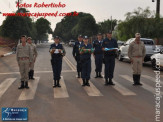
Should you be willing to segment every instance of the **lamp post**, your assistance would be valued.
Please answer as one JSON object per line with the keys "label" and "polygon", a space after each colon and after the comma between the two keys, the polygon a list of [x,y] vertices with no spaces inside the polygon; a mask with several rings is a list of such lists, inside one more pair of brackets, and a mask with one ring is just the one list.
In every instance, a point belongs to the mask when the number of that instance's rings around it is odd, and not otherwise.
{"label": "lamp post", "polygon": [[[156,17],[160,18],[160,0],[157,0],[156,3]],[[155,0],[152,0],[152,2],[155,2]]]}

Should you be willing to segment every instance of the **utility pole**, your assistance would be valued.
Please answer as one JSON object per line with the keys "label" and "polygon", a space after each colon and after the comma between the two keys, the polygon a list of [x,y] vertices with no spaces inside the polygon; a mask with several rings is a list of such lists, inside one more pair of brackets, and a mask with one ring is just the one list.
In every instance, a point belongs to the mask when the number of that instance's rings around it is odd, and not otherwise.
{"label": "utility pole", "polygon": [[111,17],[111,32],[112,30],[112,15]]}
{"label": "utility pole", "polygon": [[[156,3],[156,17],[160,18],[160,0],[157,0]],[[152,2],[155,2],[155,0],[152,0]]]}

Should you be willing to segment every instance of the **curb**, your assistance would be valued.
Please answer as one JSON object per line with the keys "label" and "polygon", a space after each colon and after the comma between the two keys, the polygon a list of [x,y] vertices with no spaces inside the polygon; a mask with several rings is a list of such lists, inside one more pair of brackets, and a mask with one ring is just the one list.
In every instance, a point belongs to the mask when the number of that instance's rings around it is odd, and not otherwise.
{"label": "curb", "polygon": [[0,57],[4,57],[14,54],[14,52],[10,52],[2,55],[0,55]]}

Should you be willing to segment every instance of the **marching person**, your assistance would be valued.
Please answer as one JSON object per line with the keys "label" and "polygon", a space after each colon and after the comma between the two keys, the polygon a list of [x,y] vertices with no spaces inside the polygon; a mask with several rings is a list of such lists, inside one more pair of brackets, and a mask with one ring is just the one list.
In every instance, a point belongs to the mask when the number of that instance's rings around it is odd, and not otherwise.
{"label": "marching person", "polygon": [[74,46],[73,47],[73,51],[72,52],[73,56],[75,59],[77,63],[77,68],[78,78],[82,77],[81,76],[81,64],[80,59],[79,46],[83,43],[83,39],[82,35],[79,35],[78,37],[78,41],[76,41]]}
{"label": "marching person", "polygon": [[22,37],[21,35],[21,40],[22,44],[21,42],[17,47],[16,57],[18,64],[21,77],[21,86],[17,89],[29,88],[28,83],[28,75],[29,67],[33,61],[33,57],[31,47],[30,48],[29,44],[26,43],[26,37],[24,34]]}
{"label": "marching person", "polygon": [[62,63],[63,55],[64,57],[66,53],[64,48],[62,44],[60,44],[60,38],[57,36],[55,36],[54,39],[54,45],[53,43],[50,47],[50,51],[49,51],[51,54],[51,63],[53,72],[53,76],[54,82],[53,88],[57,87],[61,87],[60,82],[59,84],[60,80],[61,76],[60,78],[62,67]]}
{"label": "marching person", "polygon": [[[114,71],[115,65],[115,61],[116,53],[118,46],[117,42],[116,40],[112,38],[112,31],[108,31],[110,32],[107,32],[107,37],[103,40],[102,49],[104,52],[104,56],[105,72],[105,85],[115,85],[112,80],[113,78]],[[110,50],[105,50],[108,49]],[[108,80],[109,77],[109,82]]]}
{"label": "marching person", "polygon": [[34,76],[33,78],[34,74],[34,64],[36,60],[37,54],[36,45],[32,43],[32,39],[33,38],[29,37],[28,36],[27,41],[30,46],[31,47],[33,56],[33,60],[29,68],[29,79],[30,79],[34,80]]}
{"label": "marching person", "polygon": [[93,43],[94,53],[93,54],[95,59],[95,63],[96,69],[95,70],[96,74],[95,78],[99,78],[97,77],[102,78],[103,78],[101,74],[102,70],[103,57],[102,42],[103,42],[102,38],[102,34],[100,33],[98,33],[97,36],[97,41],[96,39]]}
{"label": "marching person", "polygon": [[129,46],[128,53],[128,57],[129,57],[132,64],[133,74],[133,78],[134,84],[132,85],[143,85],[140,82],[140,78],[142,70],[142,65],[144,60],[145,54],[146,56],[146,51],[144,43],[140,40],[141,35],[139,34],[141,33],[136,33],[135,36],[135,41],[131,42],[131,44]]}
{"label": "marching person", "polygon": [[81,79],[82,77],[83,82],[82,86],[90,86],[89,82],[90,78],[91,70],[91,54],[93,53],[93,49],[91,44],[88,43],[88,38],[89,37],[85,36],[84,35],[83,44],[80,45],[80,58],[82,66]]}

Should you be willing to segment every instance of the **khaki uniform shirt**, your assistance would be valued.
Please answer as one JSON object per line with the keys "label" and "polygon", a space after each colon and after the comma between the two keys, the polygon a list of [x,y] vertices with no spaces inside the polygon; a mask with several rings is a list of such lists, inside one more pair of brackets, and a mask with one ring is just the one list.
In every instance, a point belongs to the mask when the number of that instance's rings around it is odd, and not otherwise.
{"label": "khaki uniform shirt", "polygon": [[129,46],[128,52],[128,56],[131,60],[133,57],[138,57],[136,56],[144,58],[146,54],[146,51],[144,43],[141,41],[140,41],[138,45],[134,40]]}
{"label": "khaki uniform shirt", "polygon": [[34,61],[33,60],[32,50],[29,44],[25,43],[27,44],[24,46],[21,45],[23,44],[19,44],[17,47],[16,54],[17,61],[19,61],[19,58],[26,57],[28,57],[30,62]]}

